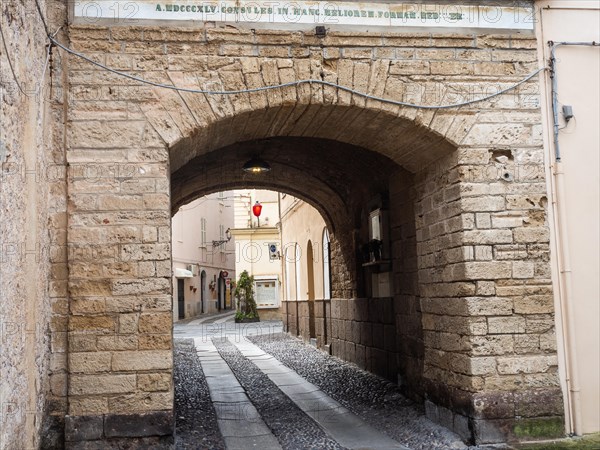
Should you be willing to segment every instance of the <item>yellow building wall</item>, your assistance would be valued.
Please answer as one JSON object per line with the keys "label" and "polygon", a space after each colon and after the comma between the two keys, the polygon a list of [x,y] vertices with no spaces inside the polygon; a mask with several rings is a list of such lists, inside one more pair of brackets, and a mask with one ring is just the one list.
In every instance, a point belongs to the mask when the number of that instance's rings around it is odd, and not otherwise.
{"label": "yellow building wall", "polygon": [[[232,232],[235,238],[236,252],[236,272],[238,276],[245,270],[251,275],[255,277],[255,281],[276,279],[277,284],[276,288],[278,301],[276,306],[279,307],[282,297],[282,272],[281,259],[271,258],[268,248],[269,244],[276,244],[278,249],[281,248],[279,228],[265,227],[259,228],[233,229]],[[257,303],[259,309],[263,309],[265,305],[261,305],[259,297]]]}
{"label": "yellow building wall", "polygon": [[[299,200],[292,196],[281,194],[282,219],[282,246],[284,254],[284,293],[286,299],[295,300],[307,300],[309,296],[308,267],[309,256],[308,251],[308,242],[311,242],[313,250],[313,265],[314,299],[324,299],[323,240],[323,235],[326,225],[322,217],[315,208],[308,204]],[[300,247],[299,257],[295,258],[295,244]],[[298,278],[299,288],[296,287],[296,278]],[[298,272],[296,265],[301,266]],[[289,289],[285,284],[289,282]],[[295,277],[297,272],[300,277]],[[298,291],[300,296],[295,295]]]}

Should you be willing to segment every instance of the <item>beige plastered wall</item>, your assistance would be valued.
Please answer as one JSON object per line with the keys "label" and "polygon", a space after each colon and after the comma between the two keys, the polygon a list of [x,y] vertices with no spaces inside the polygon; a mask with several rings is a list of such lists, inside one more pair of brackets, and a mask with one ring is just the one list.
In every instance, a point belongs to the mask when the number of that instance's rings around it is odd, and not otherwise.
{"label": "beige plastered wall", "polygon": [[[284,294],[287,300],[308,300],[307,256],[308,242],[311,241],[313,250],[314,299],[324,299],[323,264],[323,233],[326,228],[326,224],[317,210],[310,205],[290,195],[281,195],[282,221],[282,248],[287,251],[283,257],[285,267],[284,272]],[[301,249],[298,260],[294,256],[294,245],[299,245]],[[296,279],[296,264],[300,265],[300,277]],[[299,281],[300,299],[296,294],[296,285]],[[290,283],[288,290],[285,283]],[[289,297],[286,292],[292,293]],[[287,257],[289,261],[285,262]]]}
{"label": "beige plastered wall", "polygon": [[[235,239],[236,271],[238,276],[245,270],[257,280],[276,280],[277,298],[277,307],[266,307],[258,302],[259,314],[262,320],[279,319],[280,315],[279,307],[283,298],[282,283],[282,270],[281,259],[270,258],[269,244],[276,244],[278,249],[281,250],[281,240],[279,218],[279,201],[278,192],[260,189],[242,189],[235,191],[235,228],[231,231]],[[260,221],[252,212],[252,208],[258,201],[262,206]]]}
{"label": "beige plastered wall", "polygon": [[[564,393],[567,430],[578,434],[600,432],[600,309],[599,304],[600,240],[600,131],[600,47],[562,46],[557,51],[556,71],[558,82],[561,163],[556,161],[554,141],[550,74],[546,75],[542,84],[547,175],[551,197],[550,220],[553,250],[552,263],[555,286],[557,327],[559,331],[560,371]],[[540,62],[547,65],[550,57],[549,42],[600,42],[600,5],[595,1],[536,1]],[[562,112],[562,105],[573,106],[574,118],[566,124]]]}

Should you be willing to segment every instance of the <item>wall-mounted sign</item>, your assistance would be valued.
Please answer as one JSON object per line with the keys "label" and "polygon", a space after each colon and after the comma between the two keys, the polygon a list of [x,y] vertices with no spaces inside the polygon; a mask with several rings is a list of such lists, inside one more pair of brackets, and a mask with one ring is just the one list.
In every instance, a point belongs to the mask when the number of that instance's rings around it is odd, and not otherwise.
{"label": "wall-mounted sign", "polygon": [[367,27],[417,27],[467,28],[533,30],[534,20],[532,6],[519,6],[401,3],[393,3],[302,1],[295,2],[277,1],[226,1],[160,0],[92,0],[88,1],[76,1],[74,7],[74,17],[77,22],[92,23],[109,20],[122,24],[134,24],[142,20],[156,20],[260,24],[277,26],[278,25],[328,26],[343,25]]}

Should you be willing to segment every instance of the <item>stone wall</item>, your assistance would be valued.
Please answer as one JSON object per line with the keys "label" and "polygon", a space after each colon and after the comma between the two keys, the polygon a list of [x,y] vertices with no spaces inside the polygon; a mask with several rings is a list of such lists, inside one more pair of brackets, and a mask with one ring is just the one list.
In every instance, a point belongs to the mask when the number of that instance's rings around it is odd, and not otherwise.
{"label": "stone wall", "polygon": [[[541,149],[528,140],[510,149],[499,150],[485,145],[490,135],[468,139],[471,145],[440,161],[430,171],[416,175],[416,224],[422,318],[425,347],[424,379],[427,399],[442,408],[428,408],[429,415],[466,437],[471,436],[478,442],[497,442],[506,439],[535,438],[538,429],[549,435],[561,435],[563,431],[562,395],[559,385],[550,270],[545,188]],[[485,120],[498,121],[506,115],[484,111]],[[534,124],[538,119],[537,112],[531,112],[528,119]]]}
{"label": "stone wall", "polygon": [[[69,411],[80,424],[92,419],[105,426],[93,439],[108,439],[106,422],[115,415],[142,420],[146,413],[161,413],[167,419],[172,407],[170,313],[170,207],[203,194],[203,189],[232,188],[249,182],[231,168],[248,157],[235,143],[256,140],[270,150],[281,176],[266,177],[259,187],[296,190],[324,211],[332,228],[333,295],[341,299],[331,303],[331,336],[333,353],[361,364],[364,349],[364,367],[411,386],[423,386],[417,394],[426,397],[429,415],[477,443],[494,442],[511,436],[526,437],[534,428],[529,414],[558,428],[561,411],[545,399],[559,397],[549,266],[539,101],[535,79],[513,92],[469,106],[448,110],[419,110],[376,102],[329,87],[309,85],[233,96],[199,95],[141,86],[70,56],[68,77],[70,85],[68,159],[70,164],[69,245],[78,251],[69,256]],[[475,99],[515,84],[537,68],[536,42],[531,35],[411,34],[331,32],[323,39],[311,33],[207,27],[203,28],[113,27],[70,27],[71,46],[117,69],[132,71],[151,80],[191,88],[250,89],[300,79],[319,78],[379,96],[430,105]],[[392,214],[394,298],[357,299],[364,278],[357,251],[364,244],[366,201],[380,192],[389,192]],[[353,157],[332,158],[328,152],[285,154],[285,142],[298,144],[292,136],[345,144],[339,148]],[[290,331],[302,332],[310,310],[290,312]],[[104,175],[91,184],[86,175],[91,168]],[[271,138],[287,138],[277,148]],[[524,398],[537,407],[525,411]],[[401,183],[394,178],[402,166]],[[288,168],[290,159],[301,169]]]}
{"label": "stone wall", "polygon": [[[290,301],[282,302],[282,312],[285,332],[286,331],[295,336],[299,336],[308,341],[314,338],[317,347],[323,349],[328,349],[331,344],[332,329],[331,312],[331,300],[315,300],[313,301],[303,300],[301,301]],[[311,336],[311,328],[314,328],[314,336]],[[310,326],[312,320],[314,325]]]}
{"label": "stone wall", "polygon": [[[61,338],[66,326],[67,307],[65,286],[67,275],[65,263],[66,249],[66,175],[64,155],[64,114],[61,58],[55,51],[47,65],[46,37],[33,3],[3,2],[0,26],[8,52],[0,45],[0,338],[0,449],[28,448],[52,448],[60,446],[66,389],[66,340]],[[48,8],[42,0],[41,7],[54,31],[64,18],[64,5],[52,4]],[[58,411],[58,417],[50,416],[54,411]]]}
{"label": "stone wall", "polygon": [[416,196],[413,177],[405,172],[401,172],[392,178],[390,184],[390,227],[392,252],[393,288],[394,300],[393,309],[396,331],[396,343],[398,375],[396,380],[406,394],[416,399],[421,400],[424,393],[422,380],[424,359],[424,346],[418,273],[415,206]]}
{"label": "stone wall", "polygon": [[364,298],[362,299],[333,299],[331,309],[332,354],[355,364],[362,368],[394,381],[397,381],[396,330],[393,309],[393,298]]}

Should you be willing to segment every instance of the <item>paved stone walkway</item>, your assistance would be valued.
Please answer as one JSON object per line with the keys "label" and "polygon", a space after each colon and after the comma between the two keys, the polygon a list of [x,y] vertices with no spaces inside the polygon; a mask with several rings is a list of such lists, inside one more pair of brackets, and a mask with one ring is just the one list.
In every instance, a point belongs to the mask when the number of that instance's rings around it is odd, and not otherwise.
{"label": "paved stone walkway", "polygon": [[332,437],[341,445],[349,449],[367,449],[380,450],[408,449],[367,424],[317,387],[281,363],[271,355],[263,351],[244,337],[233,344],[280,388],[296,405],[316,422]]}
{"label": "paved stone walkway", "polygon": [[217,422],[227,448],[231,450],[254,448],[264,450],[278,450],[282,448],[277,439],[262,419],[228,365],[218,352],[211,338],[227,339],[239,349],[243,356],[255,365],[290,399],[306,414],[316,422],[328,435],[342,446],[349,449],[409,450],[381,432],[372,427],[315,386],[249,341],[245,336],[280,331],[280,322],[265,322],[244,328],[241,333],[239,326],[234,326],[232,314],[226,313],[221,315],[195,320],[175,327],[175,337],[193,338],[217,417]]}
{"label": "paved stone walkway", "polygon": [[217,417],[218,424],[228,450],[255,448],[267,450],[276,450],[281,448],[276,438],[261,418],[227,364],[220,356],[211,340],[203,337],[194,338],[196,348],[206,379]]}

